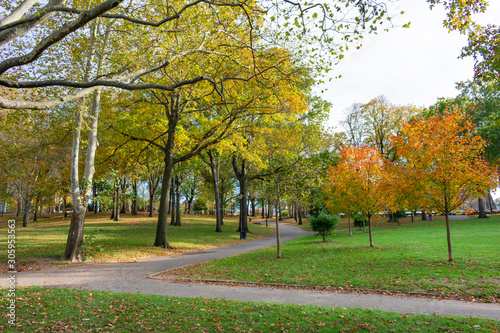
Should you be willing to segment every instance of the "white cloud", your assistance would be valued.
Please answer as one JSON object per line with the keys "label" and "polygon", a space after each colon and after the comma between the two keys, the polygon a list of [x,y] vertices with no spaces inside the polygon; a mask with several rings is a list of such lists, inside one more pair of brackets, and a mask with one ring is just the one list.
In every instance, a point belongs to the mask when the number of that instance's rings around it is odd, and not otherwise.
{"label": "white cloud", "polygon": [[[431,11],[424,0],[402,0],[389,5],[390,12],[397,13],[404,11],[405,15],[397,15],[394,22],[400,25],[410,21],[410,29],[397,28],[365,38],[362,49],[349,51],[339,65],[334,68],[332,76],[342,75],[341,79],[334,79],[318,88],[327,90],[322,94],[323,98],[334,104],[330,117],[329,126],[336,126],[344,117],[344,110],[353,103],[358,102],[364,103],[382,94],[395,104],[414,104],[418,106],[428,106],[434,103],[438,97],[455,97],[458,92],[455,88],[456,82],[473,78],[473,59],[458,59],[462,47],[466,45],[468,38],[456,32],[449,33],[442,25],[446,13],[440,8],[436,8]],[[499,17],[492,14],[500,12],[500,4],[498,0],[495,5],[491,4],[483,22],[495,24]]]}

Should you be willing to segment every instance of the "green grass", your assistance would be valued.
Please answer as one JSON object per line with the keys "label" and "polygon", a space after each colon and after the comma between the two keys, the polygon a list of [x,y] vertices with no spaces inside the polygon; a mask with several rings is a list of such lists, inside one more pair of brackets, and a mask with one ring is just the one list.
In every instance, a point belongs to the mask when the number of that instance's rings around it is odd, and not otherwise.
{"label": "green grass", "polygon": [[369,248],[368,234],[361,231],[355,231],[353,237],[349,237],[346,231],[336,232],[328,237],[328,243],[321,242],[321,237],[309,236],[285,243],[282,247],[282,259],[276,259],[276,249],[272,248],[246,253],[238,256],[187,267],[173,272],[181,277],[291,284],[353,288],[424,292],[443,294],[457,294],[466,299],[479,298],[484,301],[492,301],[500,299],[500,216],[483,220],[475,219],[451,222],[451,230],[453,250],[455,261],[448,264],[446,233],[444,222],[406,224],[395,229],[373,229],[374,248]]}
{"label": "green grass", "polygon": [[[271,304],[195,298],[194,299],[161,296],[44,288],[38,287],[17,290],[16,301],[17,327],[8,325],[8,311],[3,311],[0,326],[1,332],[24,332],[61,331],[93,332],[98,331],[115,332],[361,332],[486,332],[497,332],[500,322],[492,320],[435,315],[424,315],[402,314],[377,310],[334,308],[327,307]],[[0,304],[4,310],[7,305],[8,299],[2,296]]]}
{"label": "green grass", "polygon": [[[92,241],[92,252],[89,259],[96,261],[127,261],[141,258],[193,251],[235,244],[241,242],[237,233],[238,219],[225,219],[222,233],[215,233],[215,218],[210,216],[190,215],[182,215],[182,226],[178,227],[168,226],[167,230],[169,243],[173,246],[175,250],[166,250],[152,246],[156,232],[157,218],[147,218],[145,214],[138,217],[121,214],[121,221],[116,222],[109,220],[109,214],[97,214],[99,215],[88,214],[85,224],[85,235],[99,232]],[[16,262],[26,263],[32,263],[33,259],[47,257],[60,258],[64,252],[69,228],[69,218],[63,221],[60,215],[32,223],[28,228],[22,228],[22,219],[16,218]],[[7,220],[15,218],[11,215],[3,217],[0,221],[0,235],[6,235],[0,238],[0,262],[7,262]],[[260,225],[248,224],[252,233],[248,235],[247,242],[270,234],[275,230]],[[83,244],[89,243],[88,238]],[[102,251],[97,250],[102,247]]]}

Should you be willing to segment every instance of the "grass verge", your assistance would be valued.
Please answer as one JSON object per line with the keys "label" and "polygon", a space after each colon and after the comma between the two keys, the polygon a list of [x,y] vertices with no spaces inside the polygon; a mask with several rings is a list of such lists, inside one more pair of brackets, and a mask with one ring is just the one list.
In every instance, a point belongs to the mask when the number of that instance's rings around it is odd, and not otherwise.
{"label": "grass verge", "polygon": [[446,235],[444,222],[405,224],[396,229],[374,229],[373,233],[375,248],[369,248],[368,234],[356,230],[351,238],[346,231],[336,232],[329,237],[326,243],[321,242],[320,237],[310,236],[294,240],[282,245],[282,259],[275,259],[275,248],[270,248],[180,269],[172,272],[178,277],[259,282],[334,287],[390,290],[408,292],[421,292],[460,296],[463,299],[496,302],[500,301],[500,228],[500,217],[492,217],[486,220],[475,219],[459,221],[452,221],[451,232],[455,262],[448,263]]}
{"label": "grass verge", "polygon": [[[183,298],[148,295],[101,292],[31,287],[17,291],[16,306],[17,326],[10,326],[7,322],[7,311],[2,316],[0,331],[5,332],[77,331],[82,332],[110,331],[131,332],[356,332],[360,331],[383,332],[497,332],[500,322],[492,320],[435,315],[424,315],[402,314],[377,310],[334,308],[327,307],[273,304],[194,298]],[[2,308],[7,305],[7,300],[3,297],[0,301]]]}

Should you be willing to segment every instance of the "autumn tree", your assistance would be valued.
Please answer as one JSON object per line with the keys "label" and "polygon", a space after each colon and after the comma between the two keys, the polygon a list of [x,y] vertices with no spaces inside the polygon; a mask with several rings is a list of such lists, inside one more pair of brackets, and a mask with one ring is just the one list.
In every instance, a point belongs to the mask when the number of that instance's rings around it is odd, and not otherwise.
{"label": "autumn tree", "polygon": [[[355,212],[359,212],[368,218],[370,247],[374,247],[373,243],[372,234],[371,218],[385,207],[387,199],[385,193],[385,189],[387,185],[386,180],[385,162],[377,149],[364,145],[357,147],[344,147],[340,153],[340,159],[338,165],[331,168],[328,174],[329,178],[328,184],[324,190],[327,195],[333,197],[329,203],[327,197],[327,204],[337,212],[341,207],[349,213]],[[336,208],[335,206],[341,204]]]}
{"label": "autumn tree", "polygon": [[448,247],[448,261],[453,262],[449,213],[463,204],[465,200],[496,186],[498,181],[496,169],[488,164],[483,156],[485,145],[485,140],[475,133],[476,128],[468,115],[460,109],[446,111],[443,115],[438,115],[427,118],[420,118],[404,126],[400,135],[394,139],[394,144],[401,159],[399,163],[399,173],[408,184],[412,184],[414,191],[423,191],[427,207],[434,207],[445,215]]}

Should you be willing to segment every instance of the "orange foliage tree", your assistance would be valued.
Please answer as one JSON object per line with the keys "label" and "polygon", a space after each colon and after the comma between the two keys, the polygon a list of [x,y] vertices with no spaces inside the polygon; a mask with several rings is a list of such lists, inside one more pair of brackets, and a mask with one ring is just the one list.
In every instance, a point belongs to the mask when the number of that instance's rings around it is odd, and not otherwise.
{"label": "orange foliage tree", "polygon": [[392,140],[397,149],[397,153],[400,158],[398,164],[399,173],[408,189],[422,197],[425,207],[434,207],[445,215],[447,235],[449,262],[453,261],[450,231],[449,213],[463,205],[467,198],[476,196],[495,186],[498,179],[495,168],[483,158],[483,154],[486,142],[480,136],[475,134],[476,127],[466,113],[460,110],[448,111],[443,114],[427,118],[422,117],[404,125],[400,135]]}
{"label": "orange foliage tree", "polygon": [[343,147],[340,153],[340,160],[337,166],[332,166],[328,174],[329,178],[328,184],[324,190],[327,197],[326,205],[333,211],[348,213],[358,212],[367,217],[369,224],[369,232],[370,246],[373,247],[372,231],[371,224],[371,217],[382,210],[386,204],[386,178],[385,163],[378,150],[369,146],[364,145],[355,147]]}

